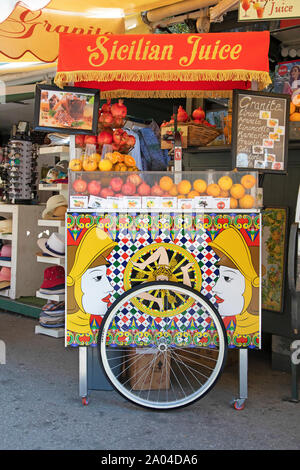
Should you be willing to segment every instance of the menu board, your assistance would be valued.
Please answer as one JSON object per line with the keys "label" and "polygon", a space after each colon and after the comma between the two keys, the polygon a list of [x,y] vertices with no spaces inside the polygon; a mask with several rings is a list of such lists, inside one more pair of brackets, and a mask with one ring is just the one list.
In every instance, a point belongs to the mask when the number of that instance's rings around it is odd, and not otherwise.
{"label": "menu board", "polygon": [[233,153],[233,167],[242,170],[259,170],[260,172],[277,173],[285,173],[287,169],[289,112],[290,100],[288,95],[269,93],[240,90],[234,90],[233,99],[232,151]]}

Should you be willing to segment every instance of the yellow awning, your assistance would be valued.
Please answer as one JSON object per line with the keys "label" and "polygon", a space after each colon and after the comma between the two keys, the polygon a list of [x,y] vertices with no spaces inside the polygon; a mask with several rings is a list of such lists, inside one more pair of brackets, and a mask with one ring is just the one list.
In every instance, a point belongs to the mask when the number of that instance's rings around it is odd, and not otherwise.
{"label": "yellow awning", "polygon": [[[149,32],[147,25],[143,23],[140,17],[140,12],[180,2],[181,0],[135,0],[124,2],[117,0],[71,0],[52,0],[46,7],[40,10],[32,11],[18,3],[14,10],[6,20],[0,24],[0,62],[22,61],[55,62],[58,54],[58,32],[82,34],[101,34],[106,33],[123,34],[126,30],[131,33],[145,34]],[[30,0],[26,1],[30,6]]]}

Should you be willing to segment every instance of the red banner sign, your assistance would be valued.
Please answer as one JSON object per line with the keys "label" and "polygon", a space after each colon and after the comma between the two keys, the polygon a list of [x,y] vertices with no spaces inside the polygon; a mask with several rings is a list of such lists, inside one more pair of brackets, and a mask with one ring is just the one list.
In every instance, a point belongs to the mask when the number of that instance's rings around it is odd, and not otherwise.
{"label": "red banner sign", "polygon": [[224,89],[231,89],[237,87],[230,82],[249,82],[254,79],[259,82],[261,89],[270,83],[268,55],[269,45],[269,31],[259,32],[208,34],[135,35],[122,35],[78,36],[70,34],[61,34],[57,73],[55,81],[57,85],[62,86],[69,82],[93,81],[118,83],[120,87],[126,88],[126,82],[135,82],[138,89],[142,81],[145,86],[150,82],[149,87],[155,82],[179,82],[189,90],[188,84],[198,82],[196,88],[204,89],[199,82],[213,82],[215,88]]}

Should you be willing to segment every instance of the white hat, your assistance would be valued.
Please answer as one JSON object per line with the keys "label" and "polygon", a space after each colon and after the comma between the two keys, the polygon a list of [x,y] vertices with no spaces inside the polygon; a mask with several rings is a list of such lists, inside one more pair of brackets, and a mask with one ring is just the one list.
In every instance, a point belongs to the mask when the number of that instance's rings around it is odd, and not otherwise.
{"label": "white hat", "polygon": [[41,248],[42,252],[50,256],[55,257],[65,257],[65,244],[64,237],[62,234],[58,233],[52,233],[48,239],[42,238],[37,241],[38,246]]}
{"label": "white hat", "polygon": [[58,220],[62,219],[60,214],[59,217],[55,216],[54,212],[58,207],[65,206],[67,207],[68,205],[67,201],[63,195],[54,195],[47,200],[46,207],[43,212],[42,214],[42,218],[45,219],[54,219]]}

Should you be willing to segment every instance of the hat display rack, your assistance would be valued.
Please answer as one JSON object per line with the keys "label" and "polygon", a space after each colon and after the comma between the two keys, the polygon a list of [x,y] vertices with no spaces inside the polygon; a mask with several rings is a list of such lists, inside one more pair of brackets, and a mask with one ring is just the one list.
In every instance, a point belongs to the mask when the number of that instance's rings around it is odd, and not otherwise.
{"label": "hat display rack", "polygon": [[4,156],[1,171],[1,177],[3,184],[3,200],[8,203],[17,204],[28,203],[37,199],[37,163],[38,149],[37,145],[28,140],[24,140],[10,139],[7,146],[4,150]]}

